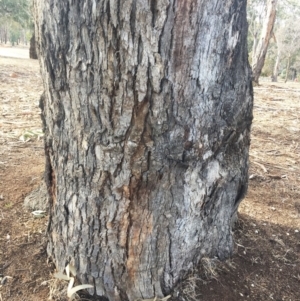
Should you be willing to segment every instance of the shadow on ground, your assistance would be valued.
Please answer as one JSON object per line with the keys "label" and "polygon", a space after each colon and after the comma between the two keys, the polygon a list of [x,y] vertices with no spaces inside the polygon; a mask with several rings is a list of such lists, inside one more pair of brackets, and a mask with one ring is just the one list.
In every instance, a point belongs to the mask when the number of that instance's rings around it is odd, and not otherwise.
{"label": "shadow on ground", "polygon": [[293,301],[300,300],[300,234],[299,229],[293,229],[271,223],[262,222],[244,214],[240,216],[235,233],[235,250],[232,259],[222,263],[213,260],[208,263],[204,261],[200,266],[199,270],[190,275],[186,281],[177,289],[178,293],[178,297],[170,300],[186,300],[221,301],[262,300],[271,300],[282,301],[289,300]]}

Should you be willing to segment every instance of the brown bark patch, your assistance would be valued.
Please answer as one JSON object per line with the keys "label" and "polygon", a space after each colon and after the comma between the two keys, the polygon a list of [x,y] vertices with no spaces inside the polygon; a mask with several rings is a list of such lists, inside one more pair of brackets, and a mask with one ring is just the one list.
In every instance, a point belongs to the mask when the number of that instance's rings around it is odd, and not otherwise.
{"label": "brown bark patch", "polygon": [[153,218],[152,213],[147,210],[138,209],[132,214],[131,218],[132,222],[132,226],[130,230],[130,235],[129,239],[130,239],[128,247],[128,256],[126,264],[128,274],[131,280],[135,279],[140,269],[140,265],[143,261],[142,256],[144,242],[147,240],[152,233],[153,229]]}
{"label": "brown bark patch", "polygon": [[185,38],[189,33],[189,9],[191,6],[192,0],[178,0],[177,3],[177,10],[176,23],[174,27],[174,56],[173,54],[175,70],[181,70],[182,66],[186,66],[186,61],[188,53],[188,49],[184,43]]}

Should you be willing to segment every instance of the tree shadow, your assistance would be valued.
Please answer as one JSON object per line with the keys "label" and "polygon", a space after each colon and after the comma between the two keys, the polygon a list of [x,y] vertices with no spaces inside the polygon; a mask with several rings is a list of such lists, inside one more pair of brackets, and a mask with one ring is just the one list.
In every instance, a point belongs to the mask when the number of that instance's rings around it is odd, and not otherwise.
{"label": "tree shadow", "polygon": [[300,229],[288,228],[284,226],[273,223],[257,220],[244,214],[241,214],[234,233],[235,239],[235,248],[232,258],[224,262],[220,262],[217,260],[212,259],[210,265],[213,270],[209,271],[203,261],[200,265],[198,270],[191,274],[177,289],[172,300],[188,301],[193,300],[213,301],[270,300],[299,300],[300,270]]}

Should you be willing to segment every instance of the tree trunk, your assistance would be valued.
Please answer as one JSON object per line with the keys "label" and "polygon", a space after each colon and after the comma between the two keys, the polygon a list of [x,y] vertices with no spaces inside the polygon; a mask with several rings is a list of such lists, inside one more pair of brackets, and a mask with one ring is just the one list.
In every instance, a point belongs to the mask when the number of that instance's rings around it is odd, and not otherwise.
{"label": "tree trunk", "polygon": [[278,74],[278,70],[280,59],[281,52],[280,51],[278,47],[277,51],[277,55],[275,64],[273,69],[272,82],[277,82],[278,80],[277,81]]}
{"label": "tree trunk", "polygon": [[252,118],[252,95],[251,72],[247,59],[247,44],[246,1],[232,0],[175,1],[115,0],[81,1],[35,0],[36,34],[45,90],[45,99],[41,101],[45,131],[46,173],[50,202],[49,242],[48,251],[53,257],[58,269],[63,270],[68,262],[76,268],[79,282],[93,284],[95,289],[89,292],[106,297],[110,300],[135,300],[168,294],[179,280],[205,256],[217,256],[222,259],[229,257],[233,247],[231,221],[247,188],[249,135]]}
{"label": "tree trunk", "polygon": [[257,49],[258,41],[258,32],[254,32],[256,33],[253,36],[253,42],[252,51],[252,55],[251,62],[255,61],[256,49]]}
{"label": "tree trunk", "polygon": [[267,11],[259,43],[256,47],[256,51],[253,55],[252,66],[252,71],[253,73],[252,78],[254,82],[258,84],[260,75],[263,67],[269,43],[270,38],[271,38],[276,16],[276,10],[277,0],[268,0],[267,7]]}
{"label": "tree trunk", "polygon": [[38,59],[37,51],[36,48],[36,44],[35,35],[34,32],[30,40],[30,42],[29,55],[30,59]]}
{"label": "tree trunk", "polygon": [[7,29],[8,28],[4,27],[4,42],[6,45],[7,41]]}
{"label": "tree trunk", "polygon": [[7,44],[8,36],[8,26],[5,26],[4,29],[4,40],[5,44]]}
{"label": "tree trunk", "polygon": [[285,84],[287,82],[288,78],[289,71],[290,69],[290,54],[288,54],[287,64],[286,71]]}

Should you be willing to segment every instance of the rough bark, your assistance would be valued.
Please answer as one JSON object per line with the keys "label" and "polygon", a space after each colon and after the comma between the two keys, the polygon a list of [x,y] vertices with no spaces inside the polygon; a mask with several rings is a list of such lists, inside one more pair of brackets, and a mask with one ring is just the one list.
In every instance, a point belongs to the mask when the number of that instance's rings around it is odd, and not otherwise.
{"label": "rough bark", "polygon": [[110,300],[133,300],[140,298],[160,297],[169,293],[176,283],[205,256],[217,256],[222,259],[229,257],[233,247],[231,221],[247,188],[249,134],[252,117],[252,95],[251,72],[247,59],[246,37],[247,33],[246,2],[238,0],[184,1],[113,0],[83,1],[37,0],[35,4],[36,18],[36,31],[46,98],[41,102],[45,131],[46,173],[50,202],[49,242],[48,251],[53,257],[58,269],[63,270],[67,263],[74,265],[80,282],[93,284],[95,289],[89,292],[106,297]]}
{"label": "rough bark", "polygon": [[25,197],[24,201],[24,205],[25,209],[32,210],[39,210],[48,211],[49,207],[48,197],[47,188],[45,183],[43,179],[42,181],[38,188],[37,188],[32,191]]}
{"label": "rough bark", "polygon": [[258,84],[260,75],[262,70],[267,52],[270,39],[271,38],[274,25],[276,17],[276,10],[277,0],[268,0],[267,5],[267,10],[262,30],[260,39],[257,46],[256,47],[255,52],[252,57],[252,71],[253,73],[252,78],[254,82]]}

